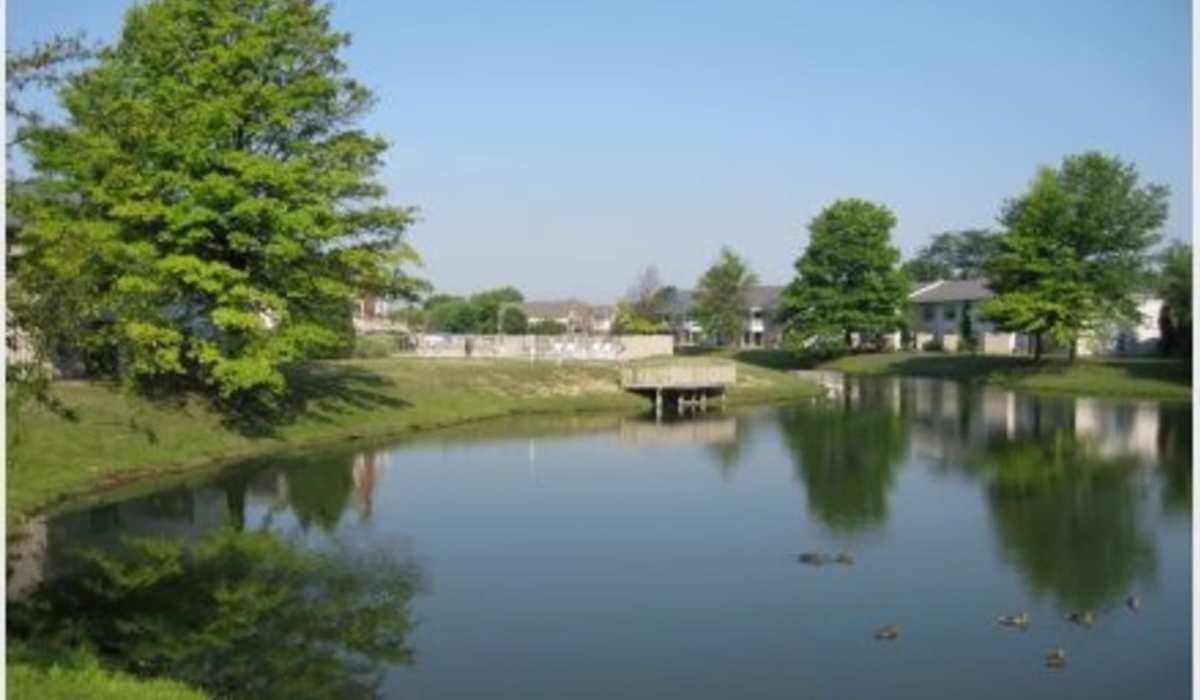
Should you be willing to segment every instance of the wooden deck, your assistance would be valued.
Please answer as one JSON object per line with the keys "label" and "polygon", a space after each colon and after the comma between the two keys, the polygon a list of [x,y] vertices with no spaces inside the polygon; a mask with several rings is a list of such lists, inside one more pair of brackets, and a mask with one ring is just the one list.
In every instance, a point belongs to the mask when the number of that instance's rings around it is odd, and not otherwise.
{"label": "wooden deck", "polygon": [[719,400],[723,405],[727,387],[736,384],[736,367],[733,363],[707,364],[691,362],[648,365],[633,365],[622,368],[621,383],[623,389],[654,400],[656,414],[661,416],[665,402],[673,404],[680,413],[689,408],[706,409],[710,398]]}

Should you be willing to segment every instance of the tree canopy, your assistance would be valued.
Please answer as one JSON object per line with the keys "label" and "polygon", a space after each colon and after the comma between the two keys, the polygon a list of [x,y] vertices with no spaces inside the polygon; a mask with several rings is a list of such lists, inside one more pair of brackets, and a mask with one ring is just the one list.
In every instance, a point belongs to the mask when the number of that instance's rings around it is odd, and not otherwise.
{"label": "tree canopy", "polygon": [[978,229],[969,229],[961,231],[949,231],[938,234],[911,259],[900,267],[909,280],[915,282],[924,282],[942,279],[971,279],[983,276],[986,262],[999,248],[1000,233]]}
{"label": "tree canopy", "polygon": [[703,328],[705,334],[720,344],[734,345],[741,336],[749,313],[749,289],[758,283],[758,278],[748,267],[745,261],[728,247],[722,247],[718,258],[699,279],[693,299],[693,315]]}
{"label": "tree canopy", "polygon": [[897,220],[887,207],[860,199],[844,199],[834,203],[817,215],[809,225],[810,239],[808,246],[795,265],[797,275],[783,293],[783,316],[790,344],[807,347],[817,344],[850,344],[851,334],[858,332],[891,332],[900,326],[906,295],[905,281],[897,266],[899,251],[891,245],[890,234]]}
{"label": "tree canopy", "polygon": [[523,294],[513,287],[508,286],[479,292],[467,298],[444,294],[433,295],[426,300],[426,328],[434,331],[456,333],[490,334],[499,331],[506,333],[523,333],[527,331],[528,319],[517,305],[524,300]]}
{"label": "tree canopy", "polygon": [[20,291],[11,310],[34,335],[53,310],[45,306],[68,280],[83,301],[68,308],[91,331],[73,339],[91,356],[106,359],[97,366],[129,379],[158,383],[181,379],[212,387],[224,400],[266,399],[285,391],[284,365],[343,349],[351,339],[349,315],[356,296],[406,297],[420,286],[403,268],[419,261],[403,234],[413,220],[413,210],[388,204],[376,174],[387,144],[354,126],[372,103],[371,92],[348,75],[339,54],[350,38],[330,28],[330,8],[302,0],[152,0],[130,8],[117,44],[98,52],[96,62],[62,87],[59,94],[66,116],[63,124],[28,124],[18,133],[39,187],[19,202],[21,263],[14,272]]}
{"label": "tree canopy", "polygon": [[1115,324],[1137,322],[1139,313],[1135,296],[1145,277],[1149,248],[1158,241],[1158,230],[1167,217],[1167,187],[1141,184],[1135,166],[1095,151],[1066,157],[1059,168],[1041,167],[1026,193],[1006,203],[1001,218],[1006,230],[998,252],[987,264],[988,285],[998,295],[986,303],[983,311],[1002,328],[1033,335],[1039,339],[1045,336],[1067,347],[1072,357],[1079,335]]}
{"label": "tree canopy", "polygon": [[1158,283],[1158,291],[1164,302],[1160,323],[1162,327],[1165,350],[1170,353],[1181,354],[1190,357],[1191,351],[1192,319],[1192,278],[1193,270],[1191,245],[1176,241],[1166,248],[1161,257],[1161,270]]}

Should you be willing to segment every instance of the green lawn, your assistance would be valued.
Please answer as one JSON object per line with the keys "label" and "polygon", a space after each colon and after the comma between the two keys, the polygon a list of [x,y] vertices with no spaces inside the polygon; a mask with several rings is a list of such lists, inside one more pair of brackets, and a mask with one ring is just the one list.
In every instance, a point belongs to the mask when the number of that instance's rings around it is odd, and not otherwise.
{"label": "green lawn", "polygon": [[[524,361],[404,359],[314,363],[296,374],[296,410],[288,420],[269,426],[230,425],[196,396],[161,402],[130,396],[107,384],[74,381],[57,383],[53,392],[71,412],[65,417],[34,406],[8,418],[8,505],[10,522],[73,496],[112,488],[143,477],[191,472],[203,464],[215,469],[216,461],[334,440],[377,437],[507,415],[596,411],[639,411],[649,407],[645,400],[620,391],[618,365],[611,363],[530,364]],[[785,400],[816,395],[817,387],[786,373],[740,364],[738,385],[729,392],[729,403]]]}
{"label": "green lawn", "polygon": [[106,671],[96,666],[73,668],[54,666],[44,669],[21,662],[6,663],[7,695],[8,700],[160,700],[206,700],[207,695],[177,682],[166,680],[148,680]]}
{"label": "green lawn", "polygon": [[947,353],[878,353],[846,356],[817,366],[823,369],[832,369],[861,374],[892,374],[949,379],[1033,391],[1046,391],[1172,400],[1190,400],[1192,395],[1190,364],[1176,360],[1155,358],[1121,359],[1080,359],[1070,364],[1064,359],[1053,358],[1035,362],[1031,358]]}

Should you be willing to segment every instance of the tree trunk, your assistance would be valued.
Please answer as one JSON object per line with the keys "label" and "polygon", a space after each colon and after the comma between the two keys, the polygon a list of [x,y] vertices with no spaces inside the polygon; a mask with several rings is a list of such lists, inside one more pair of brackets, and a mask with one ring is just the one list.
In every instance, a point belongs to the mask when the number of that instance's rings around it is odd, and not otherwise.
{"label": "tree trunk", "polygon": [[844,332],[844,341],[847,348],[852,348],[852,334],[850,329],[846,329]]}
{"label": "tree trunk", "polygon": [[1068,362],[1072,363],[1075,361],[1077,353],[1077,339],[1072,338],[1068,345]]}
{"label": "tree trunk", "polygon": [[1038,362],[1041,358],[1043,350],[1043,345],[1042,334],[1039,333],[1034,336],[1034,360]]}

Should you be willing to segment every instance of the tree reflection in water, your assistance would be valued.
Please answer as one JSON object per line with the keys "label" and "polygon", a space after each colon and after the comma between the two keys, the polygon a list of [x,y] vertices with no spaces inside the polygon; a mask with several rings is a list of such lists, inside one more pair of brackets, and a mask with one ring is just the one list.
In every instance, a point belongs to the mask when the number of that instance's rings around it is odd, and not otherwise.
{"label": "tree reflection in water", "polygon": [[1192,413],[1189,407],[1176,406],[1160,410],[1160,419],[1157,442],[1160,471],[1162,475],[1162,504],[1167,512],[1187,515],[1191,513],[1192,501]]}
{"label": "tree reflection in water", "polygon": [[908,449],[910,423],[891,407],[902,397],[894,395],[898,383],[863,383],[852,396],[848,393],[842,397],[841,411],[828,403],[783,409],[779,413],[781,432],[785,446],[790,450],[797,476],[805,485],[808,511],[833,530],[853,532],[881,526],[888,516],[887,494],[893,484],[895,467]]}
{"label": "tree reflection in water", "polygon": [[408,605],[421,584],[417,568],[382,550],[363,554],[314,552],[267,532],[247,533],[225,528],[203,536],[191,545],[165,539],[129,538],[119,553],[89,550],[74,574],[48,582],[24,600],[8,604],[8,637],[29,656],[46,662],[82,648],[95,653],[105,665],[138,675],[172,677],[225,698],[340,698],[377,696],[385,664],[410,664],[414,654],[407,641],[413,626]]}
{"label": "tree reflection in water", "polygon": [[994,446],[973,458],[970,469],[988,480],[986,492],[1001,554],[1018,568],[1035,595],[1049,595],[1062,610],[1098,609],[1119,603],[1140,584],[1152,581],[1156,570],[1154,539],[1139,521],[1138,481],[1131,478],[1138,462],[1132,457],[1102,457],[1093,442],[1064,430],[1038,439]]}
{"label": "tree reflection in water", "polygon": [[334,460],[326,457],[293,460],[286,472],[288,501],[302,528],[306,529],[315,524],[326,532],[333,532],[349,504],[351,494],[355,486],[352,473],[352,456],[339,454]]}

